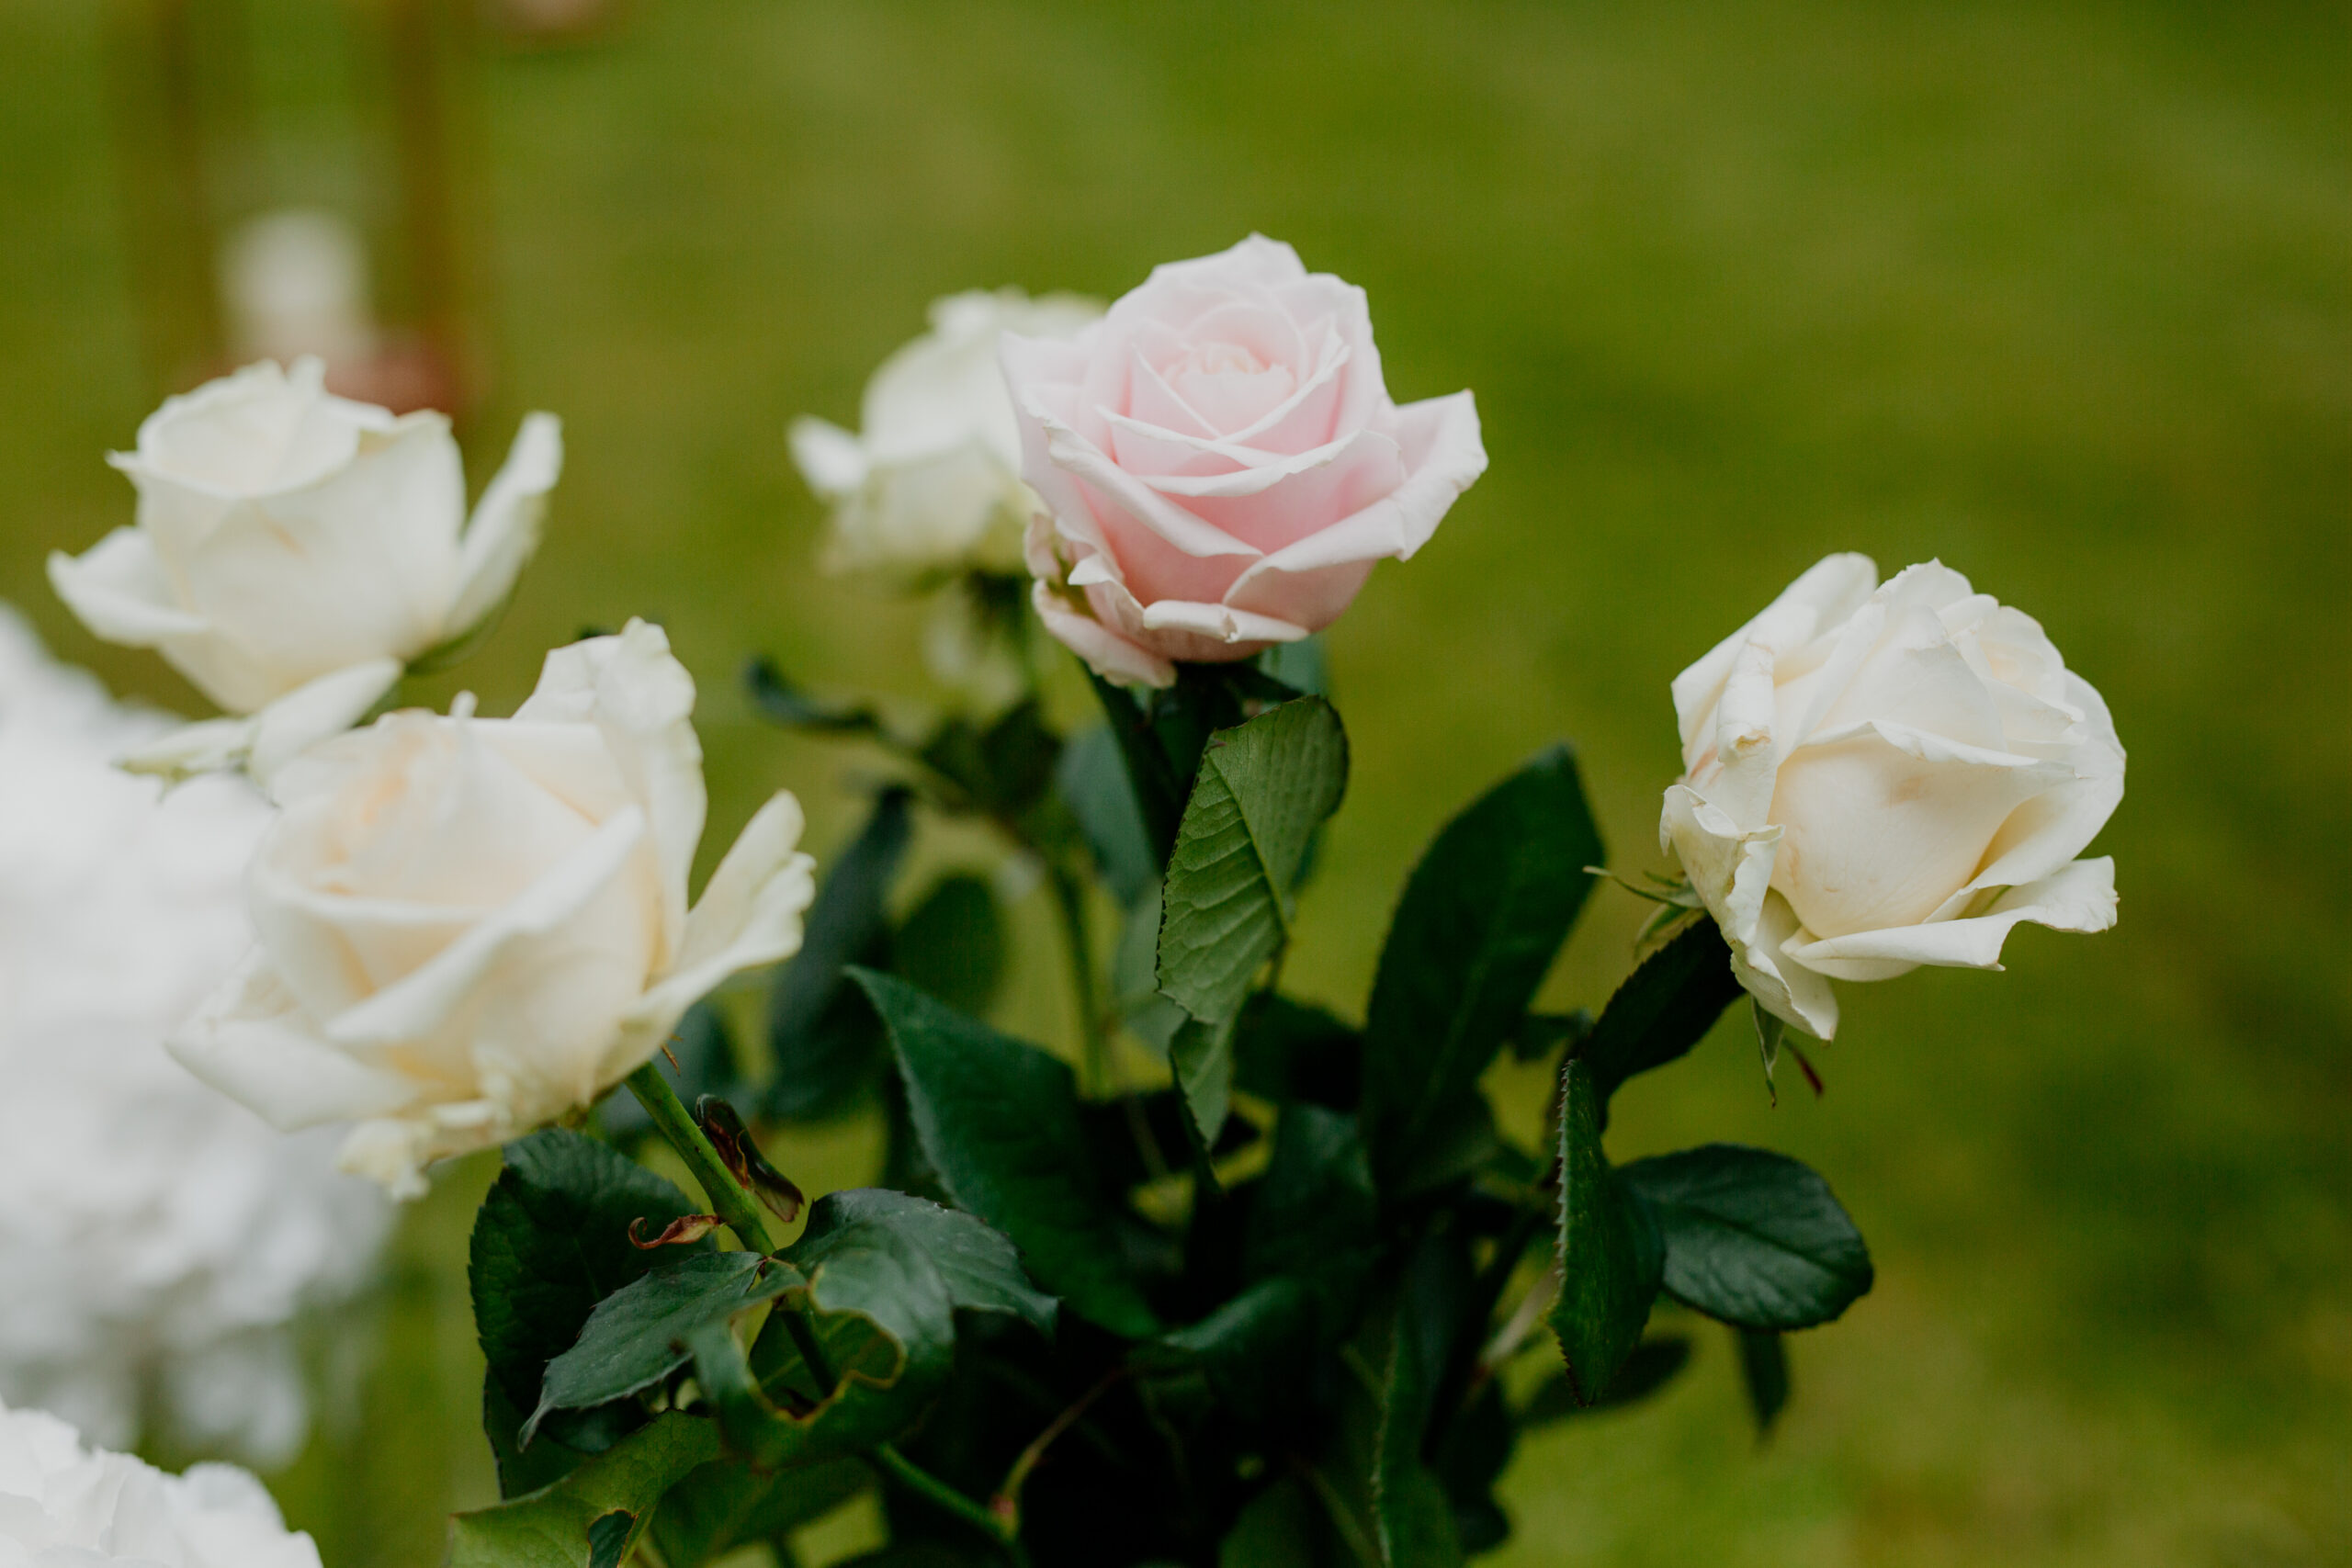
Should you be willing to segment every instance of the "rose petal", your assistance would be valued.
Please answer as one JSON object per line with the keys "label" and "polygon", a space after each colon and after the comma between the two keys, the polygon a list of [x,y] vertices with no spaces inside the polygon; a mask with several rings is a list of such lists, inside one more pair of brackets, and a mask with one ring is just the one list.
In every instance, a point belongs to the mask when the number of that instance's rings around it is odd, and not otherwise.
{"label": "rose petal", "polygon": [[1805,571],[1763,611],[1679,674],[1672,682],[1672,694],[1688,761],[1706,715],[1713,708],[1740,650],[1766,626],[1786,627],[1794,620],[1804,628],[1790,642],[1787,630],[1761,639],[1777,649],[1812,640],[1817,627],[1841,624],[1868,601],[1878,581],[1875,564],[1866,556],[1850,553],[1828,556]]}
{"label": "rose petal", "polygon": [[254,717],[246,764],[250,776],[266,789],[282,766],[311,745],[349,729],[398,684],[403,667],[398,659],[383,658],[319,677],[264,707]]}
{"label": "rose petal", "polygon": [[165,1043],[171,1055],[198,1077],[262,1115],[283,1132],[336,1120],[387,1113],[415,1102],[419,1086],[398,1074],[370,1066],[318,1041],[316,1027],[258,953],[249,957]]}
{"label": "rose petal", "polygon": [[1069,607],[1046,581],[1033,583],[1032,604],[1051,635],[1072,650],[1103,678],[1117,683],[1164,689],[1174,684],[1175,673],[1171,661],[1117,633],[1091,615],[1081,615]]}
{"label": "rose petal", "polygon": [[209,623],[175,604],[166,573],[150,538],[134,526],[116,528],[79,558],[53,550],[48,558],[48,574],[53,589],[91,632],[105,640],[130,647],[154,647],[168,638],[205,637],[209,631]]}
{"label": "rose petal", "polygon": [[535,412],[526,416],[505,463],[486,488],[463,535],[457,569],[456,598],[444,617],[440,634],[446,637],[468,634],[509,597],[520,572],[537,547],[548,495],[560,478],[564,457],[560,421],[551,413]]}
{"label": "rose petal", "polygon": [[2118,904],[2110,856],[2073,862],[2042,879],[2007,889],[1982,916],[1863,932],[1791,945],[1787,956],[1814,971],[1839,979],[1870,980],[1891,977],[1919,964],[1997,969],[2003,943],[2017,924],[2029,921],[2061,931],[2098,933],[2114,926]]}

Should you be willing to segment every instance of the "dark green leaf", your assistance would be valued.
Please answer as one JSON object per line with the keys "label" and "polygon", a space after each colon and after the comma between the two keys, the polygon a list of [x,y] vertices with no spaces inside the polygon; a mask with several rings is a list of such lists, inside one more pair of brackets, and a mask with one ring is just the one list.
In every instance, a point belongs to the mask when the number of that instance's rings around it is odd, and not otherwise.
{"label": "dark green leaf", "polygon": [[1517,1028],[1589,894],[1592,880],[1583,868],[1601,857],[1600,840],[1586,804],[1571,751],[1563,745],[1547,750],[1455,817],[1425,852],[1408,882],[1385,943],[1369,1006],[1364,1039],[1364,1113],[1382,1168],[1400,1167],[1430,1127],[1476,1090],[1477,1079]]}
{"label": "dark green leaf", "polygon": [[1318,635],[1297,641],[1272,645],[1258,655],[1257,666],[1266,676],[1298,694],[1329,697],[1330,690],[1327,655],[1322,637]]}
{"label": "dark green leaf", "polygon": [[821,702],[788,678],[772,660],[755,657],[745,668],[744,685],[756,711],[774,722],[786,727],[843,735],[882,735],[886,732],[877,714],[869,706]]}
{"label": "dark green leaf", "polygon": [[1071,1069],[1056,1058],[967,1017],[893,977],[854,969],[853,975],[886,1023],[906,1089],[910,1115],[924,1156],[954,1203],[1012,1237],[1037,1281],[1083,1317],[1128,1338],[1149,1337],[1159,1326],[1121,1256],[1111,1210],[1089,1161]]}
{"label": "dark green leaf", "polygon": [[808,1278],[805,1292],[795,1292],[778,1310],[792,1311],[803,1299],[816,1314],[816,1333],[831,1385],[801,1358],[792,1335],[763,1334],[761,1366],[756,1373],[731,1329],[718,1323],[697,1329],[690,1339],[697,1382],[716,1407],[729,1451],[763,1470],[799,1466],[860,1452],[897,1437],[918,1418],[945,1380],[954,1359],[953,1299],[941,1273],[917,1244],[890,1226],[860,1223],[806,1236],[783,1255]]}
{"label": "dark green leaf", "polygon": [[992,1004],[1002,978],[1006,958],[1006,940],[997,899],[985,877],[958,872],[941,878],[899,927],[891,941],[894,970],[908,981],[962,1011],[979,1015]]}
{"label": "dark green leaf", "polygon": [[1383,1379],[1372,1488],[1373,1516],[1383,1562],[1389,1568],[1442,1568],[1463,1562],[1463,1548],[1454,1524],[1452,1505],[1442,1483],[1422,1460],[1422,1445],[1430,1416],[1429,1401],[1436,1370],[1426,1365],[1408,1314],[1400,1314],[1391,1335]]}
{"label": "dark green leaf", "polygon": [[882,792],[859,836],[833,861],[806,919],[804,942],[798,953],[777,972],[769,998],[769,1034],[773,1077],[764,1104],[766,1114],[779,1120],[808,1119],[835,1111],[882,1063],[882,1034],[873,1015],[843,980],[846,965],[882,959],[888,953],[888,900],[911,835],[911,793],[895,786]]}
{"label": "dark green leaf", "polygon": [[1678,1375],[1690,1361],[1690,1342],[1681,1336],[1663,1336],[1644,1340],[1636,1346],[1601,1395],[1589,1404],[1577,1404],[1565,1372],[1544,1382],[1524,1406],[1518,1418],[1521,1426],[1530,1427],[1572,1416],[1636,1403],[1648,1397]]}
{"label": "dark green leaf", "polygon": [[1154,731],[1148,712],[1135,696],[1089,670],[1089,678],[1104,711],[1107,725],[1124,761],[1150,858],[1150,868],[1156,875],[1173,844],[1184,800],[1186,777],[1179,775]]}
{"label": "dark green leaf", "polygon": [[1280,1275],[1251,1285],[1198,1322],[1163,1336],[1147,1358],[1156,1361],[1170,1356],[1200,1364],[1221,1397],[1248,1417],[1260,1418],[1290,1398],[1311,1366],[1321,1310],[1311,1282],[1294,1275]]}
{"label": "dark green leaf", "polygon": [[[1185,1168],[1193,1135],[1187,1129],[1188,1115],[1181,1093],[1171,1089],[1125,1095],[1114,1100],[1080,1102],[1080,1118],[1092,1165],[1108,1190],[1123,1193],[1138,1185]],[[1220,1157],[1255,1143],[1260,1134],[1245,1119],[1230,1119],[1212,1153]]]}
{"label": "dark green leaf", "polygon": [[1218,1550],[1217,1568],[1306,1568],[1318,1561],[1318,1544],[1325,1532],[1320,1511],[1305,1485],[1295,1478],[1283,1477],[1265,1488],[1245,1506]]}
{"label": "dark green leaf", "polygon": [[1640,964],[1611,998],[1579,1052],[1593,1075],[1602,1127],[1606,1125],[1608,1099],[1630,1077],[1675,1060],[1689,1052],[1704,1036],[1725,1007],[1744,994],[1732,972],[1728,950],[1712,919],[1702,918],[1685,929]]}
{"label": "dark green leaf", "polygon": [[1772,1330],[1802,1329],[1832,1320],[1871,1287],[1873,1270],[1864,1241],[1821,1177],[1796,1160],[1762,1149],[1718,1144],[1628,1164],[1618,1175],[1648,1203],[1666,1243],[1664,1288],[1685,1305],[1736,1326]]}
{"label": "dark green leaf", "polygon": [[1063,750],[1056,772],[1056,786],[1080,825],[1103,884],[1121,906],[1132,906],[1158,878],[1159,868],[1116,735],[1107,725],[1088,728],[1070,739]]}
{"label": "dark green leaf", "polygon": [[623,1287],[598,1303],[574,1345],[548,1364],[538,1404],[520,1434],[526,1450],[543,1418],[552,1410],[582,1408],[622,1398],[660,1382],[686,1360],[685,1343],[694,1331],[710,1323],[723,1323],[803,1281],[794,1268],[747,1251],[695,1255],[670,1262]]}
{"label": "dark green leaf", "polygon": [[1516,1447],[1517,1431],[1498,1382],[1490,1380],[1481,1385],[1460,1415],[1445,1427],[1430,1464],[1452,1505],[1455,1531],[1464,1553],[1474,1554],[1498,1548],[1510,1535],[1509,1520],[1492,1494]]}
{"label": "dark green leaf", "polygon": [[511,1499],[550,1484],[585,1461],[591,1455],[541,1432],[526,1451],[521,1447],[520,1431],[526,1416],[507,1396],[503,1386],[494,1372],[486,1371],[483,1382],[483,1427],[491,1447],[502,1499]]}
{"label": "dark green leaf", "polygon": [[1279,1103],[1306,1102],[1340,1111],[1353,1111],[1360,1101],[1361,1038],[1354,1030],[1326,1010],[1269,991],[1250,998],[1237,1024],[1235,1052],[1237,1085],[1244,1090]]}
{"label": "dark green leaf", "polygon": [[1521,1063],[1538,1061],[1564,1044],[1574,1047],[1588,1038],[1596,1021],[1589,1010],[1577,1009],[1565,1014],[1529,1013],[1514,1030],[1510,1042],[1514,1058]]}
{"label": "dark green leaf", "polygon": [[1602,1154],[1598,1123],[1598,1098],[1591,1074],[1582,1060],[1571,1057],[1564,1066],[1564,1096],[1559,1122],[1561,1294],[1548,1319],[1563,1350],[1574,1396],[1582,1404],[1592,1404],[1609,1387],[1639,1339],[1659,1287],[1662,1261],[1659,1239],[1644,1207],[1625,1190]]}
{"label": "dark green leaf", "polygon": [[1283,705],[1211,739],[1182,822],[1164,886],[1157,973],[1160,991],[1198,1020],[1219,1024],[1237,1016],[1256,972],[1287,940],[1293,882],[1309,835],[1339,805],[1346,782],[1347,745],[1336,712],[1319,698],[1307,698]]}
{"label": "dark green leaf", "polygon": [[1301,1103],[1285,1109],[1276,1129],[1272,1157],[1249,1219],[1243,1253],[1244,1275],[1255,1279],[1288,1271],[1313,1277],[1336,1258],[1361,1251],[1374,1242],[1378,1211],[1367,1156],[1354,1117]]}
{"label": "dark green leaf", "polygon": [[776,1539],[822,1516],[871,1483],[872,1472],[855,1458],[822,1462],[772,1474],[759,1472],[741,1460],[724,1459],[698,1467],[665,1495],[651,1522],[651,1540],[664,1563],[691,1565],[709,1562],[740,1547]]}
{"label": "dark green leaf", "polygon": [[[573,1133],[550,1129],[507,1145],[504,1168],[484,1200],[472,1231],[469,1273],[477,1329],[490,1370],[513,1411],[527,1411],[537,1406],[545,1365],[574,1343],[597,1303],[678,1252],[650,1253],[632,1247],[628,1231],[636,1221],[650,1234],[696,1209],[676,1187],[607,1146]],[[605,1446],[623,1427],[591,1433],[566,1423],[549,1423],[548,1435],[592,1449]]]}
{"label": "dark green leaf", "polygon": [[1768,1435],[1785,1406],[1790,1393],[1790,1375],[1783,1337],[1773,1331],[1739,1328],[1734,1330],[1737,1341],[1743,1381],[1759,1439]]}
{"label": "dark green leaf", "polygon": [[1380,1170],[1389,1194],[1400,1201],[1463,1182],[1511,1153],[1498,1134],[1491,1108],[1483,1097],[1471,1095],[1454,1098],[1441,1115],[1431,1119],[1398,1166]]}
{"label": "dark green leaf", "polygon": [[1222,1133],[1230,1110],[1233,1076],[1233,1020],[1213,1024],[1186,1016],[1181,1021],[1169,1042],[1169,1062],[1202,1148],[1214,1146]]}
{"label": "dark green leaf", "polygon": [[[641,1537],[664,1492],[689,1472],[719,1455],[718,1429],[707,1419],[673,1413],[662,1416],[552,1484],[492,1508],[455,1516],[448,1568],[600,1568],[605,1562],[624,1561]],[[616,1516],[626,1518],[624,1524],[598,1524]]]}
{"label": "dark green leaf", "polygon": [[801,1256],[835,1233],[870,1225],[891,1231],[926,1256],[942,1278],[955,1308],[1001,1314],[1020,1318],[1048,1337],[1055,1332],[1057,1302],[1032,1285],[1012,1240],[972,1215],[897,1191],[877,1188],[836,1191],[818,1201],[794,1256]]}

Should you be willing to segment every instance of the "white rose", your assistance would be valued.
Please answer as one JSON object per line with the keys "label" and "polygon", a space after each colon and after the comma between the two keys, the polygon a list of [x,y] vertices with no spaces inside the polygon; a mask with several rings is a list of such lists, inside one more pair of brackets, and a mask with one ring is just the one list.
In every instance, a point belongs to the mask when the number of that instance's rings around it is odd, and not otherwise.
{"label": "white rose", "polygon": [[985,567],[1013,573],[1022,570],[1021,535],[1034,502],[1021,477],[1021,444],[997,351],[1006,331],[1043,339],[1066,340],[1102,315],[1099,303],[1062,294],[1032,299],[1017,289],[965,292],[936,300],[930,308],[931,331],[898,349],[876,370],[864,391],[860,434],[809,416],[796,421],[790,434],[792,454],[810,488],[834,509],[823,563],[829,570],[874,571],[911,578]]}
{"label": "white rose", "polygon": [[421,1192],[425,1162],[504,1141],[593,1100],[651,1056],[686,1008],[729,974],[795,953],[813,887],[809,857],[795,852],[802,816],[793,796],[780,792],[752,819],[689,913],[686,883],[707,809],[699,746],[690,721],[695,686],[659,628],[633,620],[625,631],[550,652],[537,690],[510,720],[476,719],[466,698],[449,716],[405,710],[311,749],[280,772],[273,787],[281,808],[247,875],[258,950],[171,1043],[189,1068],[283,1128],[353,1120],[341,1162],[406,1197]]}
{"label": "white rose", "polygon": [[1828,981],[1889,979],[1923,964],[1996,969],[2006,935],[2021,920],[2078,932],[2108,930],[2117,917],[2111,858],[2077,859],[2122,798],[2125,756],[2100,694],[2072,672],[2034,619],[1973,590],[1964,577],[1935,562],[1911,567],[1883,586],[1867,557],[1839,554],[1816,564],[1756,618],[1674,680],[1687,774],[1666,793],[1660,836],[1724,931],[1740,983],[1773,1015],[1825,1040],[1834,1034],[1838,1010]]}
{"label": "white rose", "polygon": [[200,1463],[181,1475],[168,1474],[130,1455],[85,1449],[73,1427],[43,1412],[0,1407],[0,1562],[10,1568],[93,1568],[116,1562],[143,1568],[321,1568],[317,1547],[307,1533],[289,1532],[269,1494],[252,1474],[231,1465]]}
{"label": "white rose", "polygon": [[164,1053],[164,1039],[252,944],[241,891],[244,869],[273,813],[247,780],[216,775],[172,791],[113,767],[111,758],[170,727],[164,716],[114,705],[92,677],[52,662],[14,613],[0,605],[0,1078],[9,1089],[0,1099],[0,1399],[53,1410],[109,1447],[134,1445],[153,1413],[183,1450],[230,1450],[258,1463],[284,1462],[300,1447],[309,1410],[289,1324],[303,1307],[348,1297],[366,1281],[390,1215],[379,1191],[334,1170],[332,1130],[288,1138],[193,1077]]}
{"label": "white rose", "polygon": [[460,457],[445,415],[424,412],[403,415],[327,394],[319,360],[301,359],[289,373],[266,360],[166,401],[140,426],[136,451],[110,457],[138,489],[137,525],[117,529],[79,558],[53,552],[48,564],[53,587],[97,637],[155,649],[235,719],[210,721],[143,750],[132,762],[153,772],[184,773],[249,759],[261,777],[311,741],[350,726],[391,689],[405,665],[478,629],[505,600],[537,539],[541,512],[561,466],[560,425],[551,414],[528,415],[509,457],[468,520]]}

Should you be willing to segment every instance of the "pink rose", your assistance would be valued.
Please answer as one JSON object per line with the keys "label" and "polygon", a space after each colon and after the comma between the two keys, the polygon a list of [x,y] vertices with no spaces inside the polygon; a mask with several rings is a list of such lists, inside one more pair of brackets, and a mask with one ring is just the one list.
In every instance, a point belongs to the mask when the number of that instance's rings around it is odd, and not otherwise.
{"label": "pink rose", "polygon": [[1380,558],[1408,558],[1487,464],[1470,392],[1397,406],[1385,390],[1363,291],[1329,274],[1309,274],[1290,246],[1254,235],[1224,254],[1162,265],[1097,322],[1066,342],[1006,335],[1001,352],[1022,435],[1023,477],[1044,501],[1026,535],[1035,603],[1048,629],[1108,679],[1165,687],[1174,680],[1173,660],[1229,662],[1322,629],[1345,611]]}

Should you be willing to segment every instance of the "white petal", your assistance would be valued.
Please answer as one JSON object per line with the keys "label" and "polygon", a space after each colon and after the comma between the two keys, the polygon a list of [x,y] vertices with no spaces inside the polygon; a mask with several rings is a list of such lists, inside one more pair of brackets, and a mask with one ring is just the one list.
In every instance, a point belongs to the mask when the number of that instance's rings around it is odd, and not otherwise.
{"label": "white petal", "polygon": [[472,629],[508,598],[523,566],[537,547],[548,495],[559,479],[564,457],[560,422],[554,414],[535,412],[526,417],[505,463],[489,484],[473,512],[460,546],[456,599],[444,620],[442,636],[455,637]]}
{"label": "white petal", "polygon": [[[1768,617],[1781,625],[1793,618],[1791,612],[1800,612],[1807,628],[1832,626],[1843,622],[1869,599],[1878,579],[1875,564],[1866,556],[1849,553],[1830,556],[1814,565],[1780,594],[1765,611],[1728,637],[1673,679],[1672,693],[1684,745],[1690,749],[1716,702],[1736,656]],[[1800,640],[1809,640],[1816,632],[1807,629]]]}
{"label": "white petal", "polygon": [[1661,848],[1672,852],[1730,942],[1740,944],[1755,940],[1782,833],[1779,826],[1745,830],[1725,813],[1686,786],[1677,784],[1666,790],[1661,819]]}
{"label": "white petal", "polygon": [[399,1074],[368,1066],[321,1039],[317,1022],[307,1016],[258,953],[251,956],[166,1042],[170,1053],[197,1077],[260,1114],[283,1132],[329,1122],[384,1114],[414,1102],[419,1087]]}
{"label": "white petal", "polygon": [[1164,600],[1142,607],[1141,623],[1147,631],[1181,631],[1193,633],[1224,643],[1299,641],[1313,634],[1307,628],[1275,617],[1230,608],[1226,605]]}
{"label": "white petal", "polygon": [[685,1010],[732,973],[791,957],[801,947],[804,916],[814,897],[814,860],[796,849],[804,824],[800,806],[789,792],[778,792],[751,820],[714,873],[689,918],[686,938],[676,966],[648,990],[624,1022],[623,1034],[600,1071],[605,1081],[616,1081],[649,1059]]}
{"label": "white petal", "polygon": [[257,718],[219,718],[185,726],[126,751],[118,763],[130,773],[156,776],[175,783],[206,773],[224,772],[239,767],[252,750],[260,727]]}
{"label": "white petal", "polygon": [[1787,955],[1805,966],[1836,978],[1871,979],[1887,977],[1917,964],[1998,969],[2001,949],[2010,931],[2023,920],[2069,931],[2098,932],[2114,925],[2118,908],[2110,856],[2074,862],[2039,881],[2007,889],[1981,916],[1858,933],[1793,945]]}
{"label": "white petal", "polygon": [[48,558],[48,573],[53,589],[93,633],[107,641],[132,647],[153,647],[166,638],[205,636],[209,630],[209,623],[174,602],[166,574],[149,537],[135,527],[119,527],[78,558],[55,550]]}
{"label": "white petal", "polygon": [[1825,1041],[1834,1038],[1839,1014],[1835,996],[1826,976],[1794,961],[1785,948],[1799,931],[1796,915],[1776,892],[1764,899],[1753,942],[1732,944],[1732,967],[1742,987],[1770,1012],[1791,1025]]}
{"label": "white petal", "polygon": [[398,683],[403,668],[397,659],[384,658],[317,678],[263,708],[252,720],[254,733],[246,763],[250,775],[266,789],[280,768],[310,746],[351,728]]}
{"label": "white petal", "polygon": [[822,499],[835,502],[856,491],[865,480],[870,467],[863,444],[855,434],[830,422],[805,415],[794,421],[787,435],[791,455],[810,490]]}

